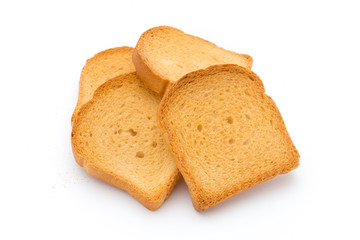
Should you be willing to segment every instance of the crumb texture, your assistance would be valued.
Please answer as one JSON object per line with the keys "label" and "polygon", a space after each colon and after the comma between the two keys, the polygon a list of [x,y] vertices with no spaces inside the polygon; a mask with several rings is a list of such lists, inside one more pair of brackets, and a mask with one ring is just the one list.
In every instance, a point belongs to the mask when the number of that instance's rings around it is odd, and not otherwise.
{"label": "crumb texture", "polygon": [[168,144],[174,155],[178,166],[189,188],[195,208],[199,210],[204,210],[239,192],[273,177],[279,174],[286,173],[298,166],[299,162],[299,154],[290,138],[278,109],[272,99],[264,93],[264,88],[262,82],[256,74],[242,67],[233,65],[216,65],[187,75],[177,82],[165,95],[162,101],[158,116],[162,130],[166,133]]}
{"label": "crumb texture", "polygon": [[97,89],[93,99],[82,107],[74,123],[72,134],[72,141],[74,152],[82,161],[78,161],[89,173],[129,192],[147,207],[152,210],[158,208],[169,194],[180,176],[174,161],[165,144],[161,133],[157,126],[156,115],[160,100],[160,96],[145,87],[141,81],[137,78],[135,73],[123,75],[108,81]]}

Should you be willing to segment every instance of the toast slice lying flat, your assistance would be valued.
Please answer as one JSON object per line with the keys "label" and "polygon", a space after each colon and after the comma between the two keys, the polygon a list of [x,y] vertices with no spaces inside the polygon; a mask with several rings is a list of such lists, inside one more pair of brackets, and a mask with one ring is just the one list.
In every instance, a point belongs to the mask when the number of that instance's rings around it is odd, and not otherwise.
{"label": "toast slice lying flat", "polygon": [[71,136],[73,151],[77,163],[81,166],[91,175],[126,191],[134,197],[148,209],[153,210],[158,209],[169,195],[180,176],[174,161],[165,144],[161,133],[157,126],[156,115],[160,99],[159,95],[148,89],[144,85],[136,76],[136,72],[129,74],[123,75],[107,81],[96,90],[93,99],[81,107],[75,119]]}
{"label": "toast slice lying flat", "polygon": [[232,52],[219,47],[212,43],[198,37],[186,34],[182,31],[178,29],[166,26],[161,26],[150,29],[142,34],[136,46],[133,56],[133,61],[138,75],[144,82],[147,87],[158,93],[163,94],[166,90],[168,85],[175,82],[187,73],[197,70],[206,68],[212,65],[221,64],[236,64],[251,69],[252,63],[252,58],[248,55]]}
{"label": "toast slice lying flat", "polygon": [[135,70],[132,60],[133,48],[129,47],[118,47],[116,48],[112,48],[98,53],[93,57],[87,60],[86,64],[82,70],[80,78],[79,90],[79,94],[78,101],[71,120],[72,125],[75,117],[81,106],[91,99],[96,89],[102,84],[106,81],[120,75],[128,73],[134,72]]}
{"label": "toast slice lying flat", "polygon": [[180,171],[189,187],[194,207],[199,211],[209,208],[233,195],[280,174],[286,173],[297,167],[299,163],[299,154],[290,138],[280,113],[273,100],[265,94],[263,84],[259,77],[251,71],[236,65],[218,65],[187,74],[173,85],[164,96],[160,104],[158,115],[159,124]]}

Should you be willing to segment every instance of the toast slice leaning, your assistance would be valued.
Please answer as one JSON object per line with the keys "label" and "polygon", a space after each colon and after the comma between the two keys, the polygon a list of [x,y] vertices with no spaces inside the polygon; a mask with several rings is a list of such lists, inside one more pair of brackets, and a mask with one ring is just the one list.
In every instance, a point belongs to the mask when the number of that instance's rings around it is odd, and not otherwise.
{"label": "toast slice leaning", "polygon": [[265,93],[262,81],[256,74],[242,67],[234,65],[217,65],[208,68],[187,74],[173,85],[163,97],[158,112],[158,120],[167,142],[175,158],[177,165],[189,188],[194,207],[199,211],[207,209],[235,194],[274,177],[279,174],[287,173],[299,165],[299,155],[288,133],[280,113],[273,100]]}
{"label": "toast slice leaning", "polygon": [[71,123],[73,124],[75,118],[77,113],[83,104],[84,104],[92,98],[95,91],[98,87],[106,81],[113,78],[123,74],[135,72],[134,66],[132,62],[132,56],[134,48],[128,47],[118,47],[114,48],[108,49],[98,53],[91,58],[87,60],[86,64],[83,68],[81,73],[79,87],[79,94],[78,101],[76,107],[72,116]]}
{"label": "toast slice leaning", "polygon": [[157,126],[156,115],[160,99],[159,95],[148,89],[144,85],[136,76],[135,72],[130,74],[122,75],[107,81],[96,90],[93,98],[80,109],[74,123],[71,137],[73,152],[77,163],[81,166],[91,175],[128,192],[147,208],[154,211],[161,206],[164,201],[169,195],[179,178],[180,174]]}
{"label": "toast slice leaning", "polygon": [[133,61],[138,75],[144,82],[147,87],[158,93],[163,94],[166,90],[168,86],[174,83],[187,73],[197,70],[206,68],[212,65],[221,64],[236,64],[251,69],[252,63],[252,58],[248,55],[235,53],[221,48],[210,42],[195,36],[189,35],[178,29],[166,26],[160,26],[148,30],[142,34],[137,44],[133,54]]}

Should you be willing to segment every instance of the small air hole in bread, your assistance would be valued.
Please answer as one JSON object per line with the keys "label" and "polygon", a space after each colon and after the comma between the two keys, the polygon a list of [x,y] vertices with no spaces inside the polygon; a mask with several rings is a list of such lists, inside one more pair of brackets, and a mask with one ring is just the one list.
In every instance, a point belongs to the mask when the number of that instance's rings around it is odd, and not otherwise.
{"label": "small air hole in bread", "polygon": [[232,137],[229,141],[229,144],[234,144],[235,141]]}
{"label": "small air hole in bread", "polygon": [[243,144],[245,146],[249,144],[250,140],[248,139],[244,141]]}
{"label": "small air hole in bread", "polygon": [[256,81],[256,79],[252,76],[248,76],[248,78],[252,81]]}
{"label": "small air hole in bread", "polygon": [[140,158],[144,158],[144,153],[142,151],[139,151],[136,153],[136,157]]}
{"label": "small air hole in bread", "polygon": [[150,120],[151,120],[152,117],[151,116],[147,116],[147,119]]}
{"label": "small air hole in bread", "polygon": [[245,116],[249,121],[251,119],[250,115],[246,114]]}
{"label": "small air hole in bread", "polygon": [[157,146],[157,142],[154,141],[152,144],[153,147],[155,148]]}
{"label": "small air hole in bread", "polygon": [[115,91],[118,89],[122,87],[122,85],[116,85],[118,86],[114,86],[113,85],[112,90]]}
{"label": "small air hole in bread", "polygon": [[197,126],[197,129],[198,131],[202,131],[202,125],[201,124]]}
{"label": "small air hole in bread", "polygon": [[227,118],[227,123],[232,124],[233,122],[233,118],[231,116]]}
{"label": "small air hole in bread", "polygon": [[129,129],[129,134],[130,132],[131,136],[136,136],[137,134],[137,132],[132,129]]}

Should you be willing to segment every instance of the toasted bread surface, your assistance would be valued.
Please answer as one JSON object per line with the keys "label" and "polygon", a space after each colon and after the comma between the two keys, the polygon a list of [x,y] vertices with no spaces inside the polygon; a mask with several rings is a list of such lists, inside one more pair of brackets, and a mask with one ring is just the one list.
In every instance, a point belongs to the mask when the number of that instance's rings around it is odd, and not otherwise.
{"label": "toasted bread surface", "polygon": [[106,82],[97,89],[92,99],[81,107],[75,119],[71,136],[73,152],[77,162],[91,175],[126,191],[133,196],[150,210],[158,209],[169,195],[179,178],[180,174],[157,126],[156,115],[158,106],[161,98],[158,94],[146,88],[142,82],[137,77],[135,73],[131,73],[119,76]]}
{"label": "toasted bread surface", "polygon": [[216,65],[203,70],[196,71],[186,75],[174,84],[163,97],[158,112],[158,120],[168,145],[183,176],[189,188],[194,207],[199,211],[207,209],[235,194],[274,177],[279,174],[287,173],[299,165],[299,155],[288,133],[279,111],[273,100],[265,94],[263,83],[256,74],[242,67],[235,65]]}
{"label": "toasted bread surface", "polygon": [[189,35],[178,29],[167,26],[160,26],[148,30],[142,34],[137,44],[133,54],[133,61],[138,75],[144,82],[146,86],[156,92],[163,94],[169,86],[186,74],[193,71],[206,68],[212,65],[221,64],[236,64],[251,69],[252,63],[252,59],[249,55],[237,53],[223,49],[210,42],[195,36]]}
{"label": "toasted bread surface", "polygon": [[128,47],[118,47],[114,48],[108,49],[98,53],[91,58],[87,60],[86,64],[83,68],[81,73],[79,87],[79,92],[78,101],[71,120],[72,124],[81,106],[91,99],[96,89],[102,84],[108,80],[123,74],[134,72],[135,70],[134,66],[132,62],[132,56],[134,48]]}

